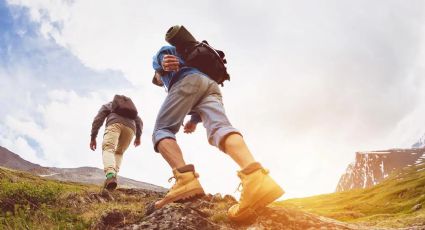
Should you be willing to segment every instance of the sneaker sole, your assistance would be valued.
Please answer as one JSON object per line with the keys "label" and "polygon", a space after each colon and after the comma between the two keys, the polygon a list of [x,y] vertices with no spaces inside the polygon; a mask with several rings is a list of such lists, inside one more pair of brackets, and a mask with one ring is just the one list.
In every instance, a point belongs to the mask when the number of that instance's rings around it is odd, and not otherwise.
{"label": "sneaker sole", "polygon": [[279,187],[279,189],[276,189],[266,194],[256,202],[249,207],[240,212],[240,214],[236,216],[229,216],[228,214],[228,218],[232,220],[237,222],[246,220],[251,217],[255,215],[257,210],[265,207],[280,197],[285,193],[283,189]]}
{"label": "sneaker sole", "polygon": [[116,182],[112,182],[106,185],[106,189],[111,191],[116,189],[117,185],[117,183]]}
{"label": "sneaker sole", "polygon": [[204,190],[201,188],[198,188],[191,190],[177,196],[170,198],[165,198],[159,201],[155,204],[156,209],[158,209],[166,205],[167,204],[178,201],[180,202],[181,201],[183,202],[188,201],[194,199],[198,197],[204,196],[205,194]]}

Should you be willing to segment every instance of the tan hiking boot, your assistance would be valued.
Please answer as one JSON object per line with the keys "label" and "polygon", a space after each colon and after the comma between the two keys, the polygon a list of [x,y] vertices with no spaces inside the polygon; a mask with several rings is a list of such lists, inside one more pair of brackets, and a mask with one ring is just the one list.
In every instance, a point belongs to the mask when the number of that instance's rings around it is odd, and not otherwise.
{"label": "tan hiking boot", "polygon": [[155,207],[156,209],[160,208],[169,203],[177,201],[183,201],[200,196],[205,195],[204,191],[198,179],[199,175],[194,171],[193,165],[188,165],[178,169],[173,170],[174,177],[169,179],[175,178],[176,182],[175,183],[163,199],[155,203]]}
{"label": "tan hiking boot", "polygon": [[240,199],[239,203],[232,206],[228,211],[228,219],[235,221],[243,221],[248,219],[252,217],[256,214],[256,210],[258,210],[266,206],[274,201],[284,194],[283,189],[268,175],[269,171],[261,167],[260,163],[253,163],[246,168],[238,172],[238,176],[239,176],[241,180],[242,190]]}

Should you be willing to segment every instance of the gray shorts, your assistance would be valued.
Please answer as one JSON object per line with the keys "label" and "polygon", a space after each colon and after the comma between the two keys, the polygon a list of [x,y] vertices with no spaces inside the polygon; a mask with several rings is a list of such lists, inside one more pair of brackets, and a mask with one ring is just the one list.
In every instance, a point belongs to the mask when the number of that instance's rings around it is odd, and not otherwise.
{"label": "gray shorts", "polygon": [[185,116],[191,112],[194,112],[199,114],[206,129],[209,143],[223,151],[221,143],[229,134],[234,133],[240,134],[240,132],[233,127],[226,116],[222,101],[222,96],[218,84],[209,78],[198,74],[192,74],[187,76],[173,85],[160,109],[157,117],[153,135],[152,137],[155,150],[157,152],[157,144],[163,139],[169,138],[176,139],[175,135],[179,130],[183,123]]}

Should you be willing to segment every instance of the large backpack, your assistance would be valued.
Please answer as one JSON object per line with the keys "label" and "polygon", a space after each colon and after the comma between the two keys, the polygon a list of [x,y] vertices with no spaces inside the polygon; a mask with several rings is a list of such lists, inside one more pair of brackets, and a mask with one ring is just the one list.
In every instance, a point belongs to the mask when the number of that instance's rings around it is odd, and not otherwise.
{"label": "large backpack", "polygon": [[224,52],[220,50],[217,50],[210,46],[207,41],[203,40],[205,41],[199,42],[193,47],[190,51],[182,55],[186,65],[197,68],[197,69],[206,74],[212,79],[223,86],[223,82],[226,80],[230,80],[230,76],[227,72],[227,69],[225,65],[227,63]]}
{"label": "large backpack", "polygon": [[130,98],[123,95],[115,95],[113,100],[112,103],[112,112],[122,116],[125,117],[132,119],[136,119],[138,114],[137,110],[134,104]]}

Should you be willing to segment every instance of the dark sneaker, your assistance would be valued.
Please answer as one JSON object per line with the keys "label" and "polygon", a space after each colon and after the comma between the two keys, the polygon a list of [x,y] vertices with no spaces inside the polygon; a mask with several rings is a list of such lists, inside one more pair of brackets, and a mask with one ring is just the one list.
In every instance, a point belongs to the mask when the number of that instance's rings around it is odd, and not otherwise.
{"label": "dark sneaker", "polygon": [[117,181],[116,176],[112,176],[114,177],[108,178],[106,179],[104,183],[104,188],[110,191],[114,190],[117,186]]}

